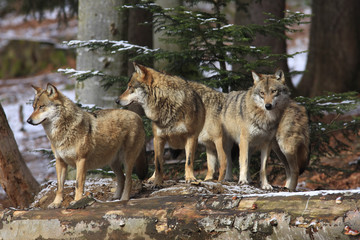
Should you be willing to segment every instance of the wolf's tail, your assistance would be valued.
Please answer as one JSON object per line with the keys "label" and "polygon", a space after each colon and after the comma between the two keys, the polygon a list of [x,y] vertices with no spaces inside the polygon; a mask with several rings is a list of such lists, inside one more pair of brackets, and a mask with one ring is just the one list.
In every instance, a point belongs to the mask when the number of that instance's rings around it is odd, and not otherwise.
{"label": "wolf's tail", "polygon": [[139,179],[143,180],[147,177],[148,171],[148,162],[146,156],[146,149],[145,144],[139,155],[136,161],[135,166],[135,172]]}

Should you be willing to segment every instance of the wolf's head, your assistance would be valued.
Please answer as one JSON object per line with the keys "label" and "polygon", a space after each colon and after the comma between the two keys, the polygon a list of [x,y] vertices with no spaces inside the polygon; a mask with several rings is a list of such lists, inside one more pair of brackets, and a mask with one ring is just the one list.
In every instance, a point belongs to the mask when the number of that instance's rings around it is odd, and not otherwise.
{"label": "wolf's head", "polygon": [[57,115],[57,110],[56,112],[57,107],[55,107],[62,103],[59,99],[59,93],[56,87],[49,83],[46,89],[43,89],[39,87],[33,86],[32,86],[35,90],[35,97],[33,103],[33,107],[34,111],[33,112],[30,116],[27,121],[29,124],[36,125],[43,123],[50,119],[51,119]]}
{"label": "wolf's head", "polygon": [[270,111],[271,110],[277,108],[283,108],[287,104],[290,93],[288,88],[285,84],[285,79],[284,74],[282,70],[278,70],[273,74],[258,74],[253,71],[252,74],[254,82],[253,91],[253,98],[257,105],[260,107]]}
{"label": "wolf's head", "polygon": [[136,63],[132,63],[134,64],[135,71],[132,75],[128,83],[128,86],[125,92],[120,96],[116,99],[116,103],[121,105],[126,106],[132,103],[132,102],[136,102],[140,104],[144,104],[146,100],[147,91],[146,89],[150,86],[151,86],[154,80],[153,73],[155,70]]}

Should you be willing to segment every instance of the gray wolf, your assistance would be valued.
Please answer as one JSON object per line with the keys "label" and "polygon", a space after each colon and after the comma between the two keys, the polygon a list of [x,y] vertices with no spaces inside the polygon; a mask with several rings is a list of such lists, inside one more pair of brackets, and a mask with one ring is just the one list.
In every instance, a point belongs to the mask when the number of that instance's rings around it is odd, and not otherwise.
{"label": "gray wolf", "polygon": [[219,172],[218,181],[223,181],[225,177],[227,162],[227,157],[223,147],[224,142],[229,142],[225,138],[222,127],[220,115],[225,102],[226,94],[215,90],[200,83],[194,82],[188,82],[194,91],[200,96],[205,107],[206,112],[206,116],[204,126],[199,136],[198,141],[206,147],[207,163],[208,170],[204,181],[213,180],[213,176],[215,172],[215,168],[218,158],[219,162]]}
{"label": "gray wolf", "polygon": [[[272,186],[268,183],[266,175],[266,162],[269,156],[271,149],[271,143],[275,136],[276,131],[282,115],[289,101],[289,97],[290,93],[288,88],[285,84],[285,78],[282,70],[278,70],[273,74],[259,74],[252,72],[254,84],[249,90],[233,92],[229,93],[226,99],[221,116],[223,126],[226,134],[239,145],[239,163],[240,169],[239,180],[239,184],[245,184],[249,183],[248,169],[249,159],[249,155],[255,150],[261,150],[261,165],[260,174],[261,188],[266,189],[272,189]],[[224,147],[231,147],[233,144],[224,144]],[[232,152],[228,149],[225,149],[226,152]]]}
{"label": "gray wolf", "polygon": [[[146,160],[141,152],[144,151],[145,133],[141,118],[136,114],[127,110],[99,110],[93,113],[89,113],[84,111],[64,95],[52,84],[48,84],[46,89],[33,86],[35,90],[35,96],[33,104],[34,111],[28,119],[27,122],[33,125],[42,124],[47,136],[51,143],[52,150],[56,158],[57,190],[55,200],[47,207],[52,208],[56,208],[60,207],[63,200],[63,192],[66,175],[67,166],[69,165],[76,168],[76,183],[74,203],[82,198],[87,170],[94,169],[108,165],[112,168],[117,178],[117,187],[114,195],[114,199],[129,200],[132,182],[131,176],[134,165],[147,165]],[[124,165],[125,177],[122,168],[122,163]],[[143,179],[146,176],[138,176]]]}
{"label": "gray wolf", "polygon": [[[309,146],[310,140],[309,133],[308,116],[305,107],[298,105],[294,100],[290,100],[288,105],[283,114],[280,121],[274,138],[272,142],[272,149],[284,165],[286,174],[286,180],[285,187],[293,191],[297,188],[298,177],[306,168],[309,162]],[[227,167],[225,180],[230,181],[232,180],[231,169],[232,171],[232,165],[231,158],[229,158]]]}
{"label": "gray wolf", "polygon": [[295,101],[291,100],[284,112],[281,119],[272,144],[272,148],[284,165],[286,174],[286,182],[285,187],[293,191],[295,190],[298,181],[298,177],[306,168],[309,162],[309,145],[310,141],[309,132],[309,119],[305,107],[298,105]]}
{"label": "gray wolf", "polygon": [[129,80],[127,90],[117,99],[117,103],[125,106],[135,102],[139,103],[143,108],[146,115],[152,122],[152,127],[154,138],[155,172],[148,182],[153,182],[154,186],[158,186],[162,184],[163,178],[163,160],[164,146],[167,141],[173,149],[185,149],[186,158],[185,169],[185,178],[186,182],[196,181],[193,170],[193,165],[198,138],[204,124],[205,118],[205,110],[201,99],[185,80],[179,77],[161,73],[151,68],[138,64],[134,63],[135,71]]}

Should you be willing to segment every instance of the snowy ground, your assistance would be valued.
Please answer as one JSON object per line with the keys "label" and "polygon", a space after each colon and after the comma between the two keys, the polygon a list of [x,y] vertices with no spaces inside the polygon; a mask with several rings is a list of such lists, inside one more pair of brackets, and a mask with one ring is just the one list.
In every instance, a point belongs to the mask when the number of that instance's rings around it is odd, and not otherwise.
{"label": "snowy ground", "polygon": [[[49,165],[51,159],[36,151],[38,149],[50,149],[50,144],[46,137],[42,126],[33,126],[26,123],[26,119],[28,118],[32,111],[31,101],[34,96],[34,92],[30,84],[43,87],[49,82],[56,84],[60,90],[71,99],[74,100],[74,90],[65,90],[67,85],[74,84],[74,81],[58,73],[51,73],[38,76],[16,79],[0,80],[0,100],[8,119],[10,126],[13,131],[20,150],[29,168],[39,183],[43,183],[49,180],[55,180],[55,168]],[[51,12],[46,14],[46,19],[40,24],[33,19],[29,18],[24,23],[24,16],[9,15],[0,21],[0,48],[6,44],[8,40],[15,39],[24,39],[43,40],[60,43],[64,40],[76,39],[77,27],[77,22],[75,19],[70,21],[67,26],[58,26],[56,19],[56,14]],[[307,50],[308,39],[305,33],[295,40],[288,42],[289,47],[289,53]],[[307,54],[303,53],[296,56],[288,61],[290,70],[295,70],[300,71],[305,69]],[[297,84],[301,76],[294,77],[294,84]]]}

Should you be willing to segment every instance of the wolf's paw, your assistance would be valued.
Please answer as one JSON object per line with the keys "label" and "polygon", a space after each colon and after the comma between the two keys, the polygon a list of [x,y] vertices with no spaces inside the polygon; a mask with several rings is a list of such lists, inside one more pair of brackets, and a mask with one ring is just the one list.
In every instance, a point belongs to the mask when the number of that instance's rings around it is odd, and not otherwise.
{"label": "wolf's paw", "polygon": [[226,178],[225,176],[224,181],[227,182],[233,182],[235,180],[232,178]]}
{"label": "wolf's paw", "polygon": [[120,198],[120,201],[127,201],[131,198],[128,196],[124,196]]}
{"label": "wolf's paw", "polygon": [[86,207],[91,205],[96,202],[95,197],[94,199],[91,193],[89,196],[86,196],[82,198],[81,199],[76,201],[76,200],[71,201],[67,209],[84,209]]}
{"label": "wolf's paw", "polygon": [[226,174],[224,180],[227,182],[233,182],[234,180],[232,175],[230,174]]}
{"label": "wolf's paw", "polygon": [[187,177],[185,180],[186,183],[196,182],[198,180],[194,177]]}
{"label": "wolf's paw", "polygon": [[204,180],[205,181],[213,181],[214,180],[212,176],[210,177],[206,176]]}
{"label": "wolf's paw", "polygon": [[270,184],[266,183],[268,184],[263,184],[261,187],[261,189],[266,190],[273,190],[273,188]]}
{"label": "wolf's paw", "polygon": [[52,202],[52,203],[48,205],[48,209],[53,209],[62,207],[61,206],[61,202]]}
{"label": "wolf's paw", "polygon": [[157,178],[157,180],[155,177],[154,179],[150,179],[149,178],[148,183],[151,184],[151,188],[156,190],[157,189],[163,188],[162,187],[163,182],[162,179]]}
{"label": "wolf's paw", "polygon": [[238,181],[238,185],[245,185],[249,184],[249,181],[245,179],[246,180],[240,180]]}
{"label": "wolf's paw", "polygon": [[109,200],[107,201],[115,201],[120,199],[120,195],[115,194],[107,199]]}

